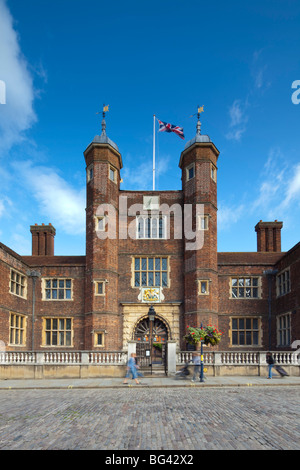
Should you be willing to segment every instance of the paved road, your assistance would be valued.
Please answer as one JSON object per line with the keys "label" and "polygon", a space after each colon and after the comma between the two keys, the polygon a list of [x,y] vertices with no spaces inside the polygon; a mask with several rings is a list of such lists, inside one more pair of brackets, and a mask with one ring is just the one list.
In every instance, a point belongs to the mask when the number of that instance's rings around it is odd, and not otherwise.
{"label": "paved road", "polygon": [[71,449],[140,450],[144,449],[157,450],[179,450],[216,449],[249,450],[271,449],[300,450],[300,412],[299,408],[300,388],[291,386],[271,387],[198,389],[194,388],[148,388],[100,389],[0,390],[0,449],[34,449],[64,450]]}

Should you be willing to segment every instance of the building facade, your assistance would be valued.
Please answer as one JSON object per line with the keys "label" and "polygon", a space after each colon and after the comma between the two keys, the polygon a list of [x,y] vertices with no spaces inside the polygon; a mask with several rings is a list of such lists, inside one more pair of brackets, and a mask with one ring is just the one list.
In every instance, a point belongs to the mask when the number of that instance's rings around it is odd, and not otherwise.
{"label": "building facade", "polygon": [[150,304],[154,306],[156,314],[153,327],[153,343],[159,356],[160,346],[170,341],[176,342],[177,350],[185,351],[188,347],[183,338],[188,326],[215,325],[224,332],[221,342],[215,348],[221,350],[282,350],[291,348],[292,343],[300,339],[300,242],[284,254],[281,250],[281,236],[282,222],[258,222],[255,228],[257,239],[257,252],[221,253],[217,251],[217,177],[219,152],[208,136],[201,135],[199,124],[195,137],[187,143],[180,157],[179,166],[182,172],[182,191],[128,191],[120,189],[122,158],[117,145],[108,138],[103,120],[101,136],[96,136],[84,152],[86,167],[86,256],[55,256],[54,247],[55,229],[51,224],[30,226],[32,237],[32,256],[21,256],[0,242],[0,343],[7,350],[21,351],[58,350],[89,351],[93,350],[126,351],[130,342],[135,340],[141,355],[150,341],[148,312]]}

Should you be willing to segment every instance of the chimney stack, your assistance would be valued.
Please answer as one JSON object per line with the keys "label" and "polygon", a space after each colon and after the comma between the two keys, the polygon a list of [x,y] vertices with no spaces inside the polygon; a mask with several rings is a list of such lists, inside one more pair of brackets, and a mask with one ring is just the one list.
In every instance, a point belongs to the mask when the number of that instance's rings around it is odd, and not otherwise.
{"label": "chimney stack", "polygon": [[281,230],[283,223],[276,220],[273,222],[265,222],[261,221],[255,226],[255,230],[257,233],[257,252],[281,252]]}
{"label": "chimney stack", "polygon": [[49,225],[44,224],[40,225],[36,224],[30,227],[30,231],[32,235],[32,256],[54,256],[54,239],[56,232],[55,228],[49,223]]}

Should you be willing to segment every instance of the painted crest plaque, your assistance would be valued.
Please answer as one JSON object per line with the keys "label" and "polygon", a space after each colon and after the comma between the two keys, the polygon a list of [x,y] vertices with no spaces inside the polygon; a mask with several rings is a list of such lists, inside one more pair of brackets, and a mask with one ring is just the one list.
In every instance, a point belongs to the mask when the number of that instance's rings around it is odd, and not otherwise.
{"label": "painted crest plaque", "polygon": [[152,303],[153,302],[160,302],[161,300],[161,292],[160,288],[150,287],[152,288],[147,287],[149,288],[142,288],[142,302]]}

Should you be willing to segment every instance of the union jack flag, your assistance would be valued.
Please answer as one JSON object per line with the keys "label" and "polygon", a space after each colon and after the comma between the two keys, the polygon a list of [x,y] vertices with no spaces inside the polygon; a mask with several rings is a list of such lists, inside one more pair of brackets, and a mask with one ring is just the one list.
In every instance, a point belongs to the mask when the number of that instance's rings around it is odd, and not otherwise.
{"label": "union jack flag", "polygon": [[180,127],[175,125],[158,120],[159,124],[159,131],[164,132],[162,131],[169,132],[173,132],[179,136],[180,138],[184,139],[185,137],[184,138],[183,128]]}

